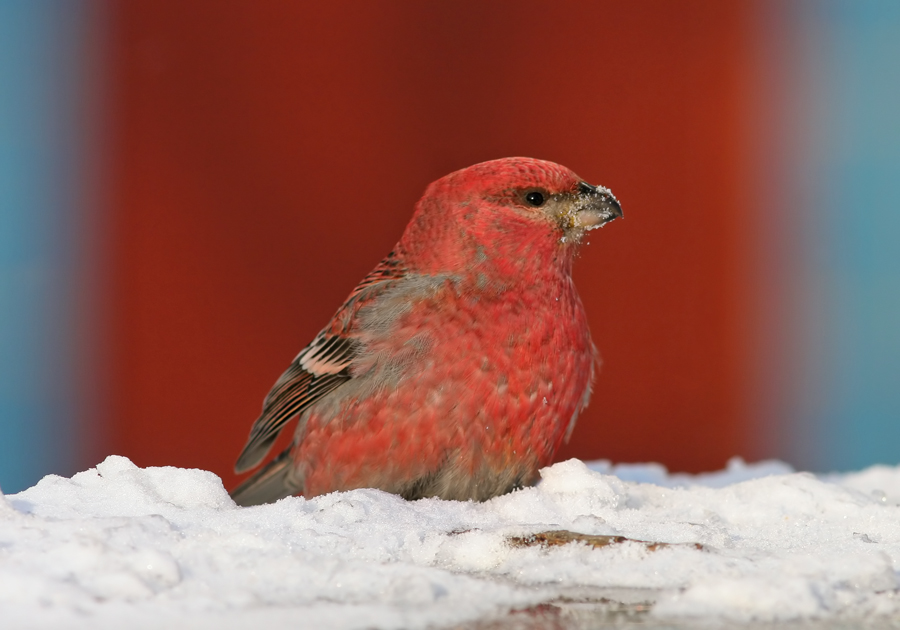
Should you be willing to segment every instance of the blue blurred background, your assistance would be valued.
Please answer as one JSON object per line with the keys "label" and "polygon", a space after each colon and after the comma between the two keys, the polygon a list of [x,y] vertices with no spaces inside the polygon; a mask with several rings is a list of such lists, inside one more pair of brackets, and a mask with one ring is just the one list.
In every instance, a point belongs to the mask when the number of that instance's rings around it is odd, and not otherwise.
{"label": "blue blurred background", "polygon": [[829,0],[767,4],[760,33],[769,35],[771,48],[763,55],[770,93],[764,94],[774,123],[766,151],[756,154],[766,176],[758,190],[771,190],[777,198],[774,207],[780,218],[767,216],[761,207],[761,224],[772,227],[762,239],[770,293],[768,328],[776,342],[763,365],[762,391],[774,402],[767,416],[772,425],[772,452],[798,466],[816,470],[855,469],[876,463],[896,464],[900,459],[900,262],[900,32],[900,4],[886,0],[860,2]]}
{"label": "blue blurred background", "polygon": [[[242,258],[231,272],[276,294],[285,290],[270,276],[286,265],[268,246],[284,226],[266,213],[290,202],[259,195],[296,181],[345,183],[351,159],[387,178],[390,164],[413,164],[396,216],[387,220],[383,238],[342,276],[305,287],[317,324],[396,236],[418,189],[436,175],[478,159],[527,152],[568,163],[566,146],[542,139],[531,145],[486,132],[514,119],[521,103],[498,100],[497,115],[468,138],[427,118],[441,107],[441,89],[494,64],[523,79],[538,63],[490,48],[494,18],[467,4],[435,18],[404,2],[355,21],[356,4],[306,10],[272,3],[136,2],[0,0],[0,488],[17,492],[48,473],[71,474],[113,450],[147,463],[208,466],[225,476],[266,388],[283,364],[270,359],[277,344],[289,359],[316,329],[303,327],[286,341],[297,305],[276,315],[271,338],[252,331],[279,302],[261,304],[259,295],[226,295],[200,323],[190,318],[191,298],[206,304],[228,290],[161,249],[187,238],[179,217],[211,204],[190,247],[202,257],[247,255],[262,271],[254,277]],[[616,160],[601,164],[626,207],[627,222],[653,222],[653,204],[624,194],[633,175],[635,192],[661,185],[648,164],[677,165],[697,158],[702,136],[726,136],[730,160],[713,153],[697,181],[725,182],[742,195],[735,203],[710,203],[710,229],[700,237],[687,225],[669,238],[699,238],[697,248],[724,242],[737,263],[717,269],[696,267],[738,307],[721,309],[722,332],[679,352],[702,366],[716,347],[734,345],[727,364],[740,376],[722,419],[705,411],[703,401],[722,389],[713,376],[693,379],[673,362],[657,362],[659,403],[644,426],[622,415],[625,449],[578,434],[573,455],[619,459],[654,459],[681,470],[713,466],[729,455],[781,458],[800,468],[824,471],[900,463],[900,3],[888,0],[780,2],[687,2],[675,12],[665,3],[562,3],[556,9],[534,2],[515,5],[517,25],[551,24],[583,10],[596,12],[608,34],[644,46],[638,51],[568,49],[564,62],[583,81],[590,63],[599,63],[616,81],[602,105],[603,134],[623,133]],[[659,76],[685,76],[715,56],[724,80],[707,86],[693,99],[671,100]],[[639,294],[657,271],[653,250],[620,270],[630,287],[609,284],[609,310]],[[527,133],[538,140],[551,115],[586,130],[595,115],[566,108],[573,97],[562,96],[559,107],[528,118]],[[222,362],[210,353],[248,338],[245,355],[265,347],[265,359],[232,362],[217,380],[190,380]],[[416,78],[436,84],[406,84],[388,53],[417,61],[423,46],[438,59]],[[647,438],[672,407],[668,387],[677,387],[686,420],[657,442]],[[647,317],[646,330],[690,339],[697,331],[671,329],[673,318],[646,305],[630,318]],[[602,379],[627,374],[628,358],[617,361],[616,340],[600,344],[606,362],[598,394],[613,400]],[[688,314],[710,299],[686,278],[671,299]],[[222,313],[245,312],[246,323],[192,346]],[[338,138],[346,149],[308,159],[295,145],[313,146],[318,133]],[[669,147],[648,121],[676,132],[691,115],[708,122]],[[235,194],[263,200],[239,220],[215,213]],[[167,315],[156,310],[194,272],[198,276],[170,308],[176,319],[167,330],[151,328]],[[629,340],[625,321],[622,356],[653,357],[653,335]],[[172,137],[135,142],[156,120],[182,121]],[[183,335],[160,364],[144,358],[174,331]],[[227,396],[246,389],[246,406],[220,431],[219,418],[235,405]],[[724,424],[734,429],[692,453],[686,444]],[[285,127],[321,98],[321,117],[291,131]],[[160,228],[166,208],[181,198],[194,205]],[[171,282],[151,275],[161,264],[143,251],[172,260]],[[226,224],[246,241],[218,241],[212,225]],[[247,167],[216,167],[200,152],[207,149],[230,165],[249,158]],[[323,49],[295,49],[311,32],[321,33]],[[443,117],[475,117],[464,98]],[[407,112],[386,123],[383,115],[359,118],[366,109]],[[218,400],[224,411],[203,422],[191,420]],[[633,409],[642,397],[632,393],[607,409]],[[257,164],[252,188],[228,189]],[[374,228],[363,223],[349,250],[360,248]],[[297,37],[265,31],[294,19]],[[368,21],[378,21],[390,37],[368,39]],[[152,407],[176,389],[172,382],[185,383],[168,408]],[[144,199],[152,216],[140,224],[132,211]],[[682,33],[680,40],[659,43],[653,31]],[[237,89],[235,76],[250,77],[255,91]],[[714,43],[724,23],[737,37]],[[670,263],[659,261],[659,279],[668,284]],[[267,180],[269,157],[285,167]],[[414,34],[423,22],[447,33]],[[209,96],[189,119],[196,93]],[[484,154],[453,147],[482,142]],[[366,70],[348,80],[343,63]],[[698,185],[690,194],[702,205],[706,188]],[[372,180],[373,198],[391,195]],[[253,375],[247,388],[239,375],[245,366]],[[305,71],[331,54],[335,63]],[[209,189],[191,188],[191,177],[205,182]],[[298,109],[271,110],[283,100]],[[424,142],[433,135],[441,139],[437,149]],[[262,55],[256,66],[240,54]],[[231,116],[209,105],[225,102]],[[613,242],[618,225],[602,235]]]}
{"label": "blue blurred background", "polygon": [[80,393],[82,361],[91,353],[86,349],[79,354],[79,344],[87,341],[82,299],[86,291],[84,244],[89,240],[88,183],[91,177],[92,138],[88,137],[92,83],[89,44],[91,5],[78,2],[21,2],[5,0],[0,3],[0,488],[14,490],[24,488],[49,472],[70,472],[80,465],[85,451],[78,428],[86,403]]}

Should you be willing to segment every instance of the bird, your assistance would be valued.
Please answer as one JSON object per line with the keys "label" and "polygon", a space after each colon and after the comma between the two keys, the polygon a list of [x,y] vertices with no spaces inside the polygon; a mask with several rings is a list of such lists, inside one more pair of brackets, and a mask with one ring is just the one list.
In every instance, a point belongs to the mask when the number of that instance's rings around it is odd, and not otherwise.
{"label": "bird", "polygon": [[[578,416],[588,403],[599,358],[590,333],[587,316],[572,279],[572,264],[587,232],[623,216],[621,205],[609,189],[591,185],[564,166],[535,158],[513,157],[482,162],[449,174],[428,185],[396,247],[355,287],[330,321],[298,355],[272,387],[235,466],[236,473],[259,469],[230,493],[240,506],[261,505],[295,494],[309,498],[333,492],[372,487],[412,500],[434,497],[447,500],[483,501],[535,483],[575,425]],[[291,445],[261,467],[279,434],[292,425],[297,420]]]}

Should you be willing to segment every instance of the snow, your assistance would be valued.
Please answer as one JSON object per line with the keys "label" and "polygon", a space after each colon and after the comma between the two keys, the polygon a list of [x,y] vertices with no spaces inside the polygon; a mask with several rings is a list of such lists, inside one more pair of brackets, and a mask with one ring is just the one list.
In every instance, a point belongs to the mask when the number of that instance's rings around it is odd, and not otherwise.
{"label": "snow", "polygon": [[[695,476],[669,474],[661,465],[615,465],[568,460],[543,470],[541,484],[480,504],[430,499],[412,502],[369,488],[306,500],[295,496],[264,507],[237,508],[216,476],[208,471],[171,468],[138,468],[125,458],[114,456],[70,479],[49,475],[29,490],[0,498],[0,616],[2,628],[245,628],[265,624],[272,628],[440,628],[488,619],[555,600],[599,601],[613,599],[653,603],[643,619],[676,624],[695,620],[739,622],[900,619],[900,468],[878,466],[857,473],[816,477],[775,461],[749,465],[734,459],[725,471]],[[580,542],[551,547],[515,545],[511,539],[551,530],[626,537],[632,540],[594,549]],[[660,547],[636,541],[670,543]]]}

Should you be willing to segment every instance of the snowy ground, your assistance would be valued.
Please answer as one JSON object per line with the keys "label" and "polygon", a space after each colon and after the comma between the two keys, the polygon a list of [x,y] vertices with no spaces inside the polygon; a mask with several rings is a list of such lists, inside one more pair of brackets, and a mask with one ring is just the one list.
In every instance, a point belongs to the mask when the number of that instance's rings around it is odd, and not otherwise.
{"label": "snowy ground", "polygon": [[[237,508],[212,472],[171,468],[138,468],[125,458],[112,456],[96,467],[67,479],[50,475],[25,492],[0,498],[0,627],[5,628],[236,628],[265,627],[356,628],[503,627],[512,619],[540,619],[543,602],[562,601],[552,626],[575,627],[582,600],[595,612],[623,610],[641,625],[679,626],[778,621],[900,625],[900,468],[877,467],[853,474],[818,478],[773,461],[749,466],[734,460],[726,471],[698,476],[670,475],[657,465],[611,467],[571,460],[544,470],[541,484],[480,504],[426,500],[411,502],[374,490],[360,490],[312,499],[290,498],[268,506]],[[579,542],[557,546],[528,545],[529,535],[554,529],[670,544],[662,546],[626,541],[595,548]],[[507,616],[510,611],[536,608],[536,614]]]}

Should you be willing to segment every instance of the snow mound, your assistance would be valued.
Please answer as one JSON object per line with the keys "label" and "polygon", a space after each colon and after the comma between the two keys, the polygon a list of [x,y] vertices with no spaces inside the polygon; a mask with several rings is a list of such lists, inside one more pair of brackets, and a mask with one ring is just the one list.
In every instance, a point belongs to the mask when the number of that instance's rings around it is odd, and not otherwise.
{"label": "snow mound", "polygon": [[[114,457],[69,479],[49,475],[27,491],[0,498],[0,614],[4,628],[245,628],[257,624],[327,628],[418,628],[448,626],[497,616],[559,597],[637,588],[654,604],[650,615],[671,619],[720,618],[742,621],[896,618],[900,613],[900,506],[900,468],[877,467],[857,473],[818,478],[773,461],[750,465],[735,459],[725,471],[698,476],[670,475],[660,465],[620,466],[571,460],[543,469],[541,484],[480,504],[429,499],[412,502],[375,490],[358,490],[310,499],[291,497],[270,505],[238,509],[213,473],[165,467],[140,469],[123,457]],[[577,543],[552,547],[512,545],[510,539],[555,529],[632,539],[596,549]],[[634,541],[670,543],[659,547]]]}

